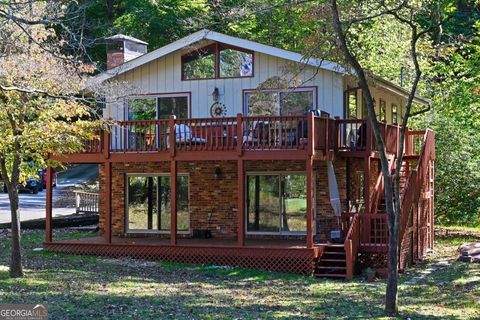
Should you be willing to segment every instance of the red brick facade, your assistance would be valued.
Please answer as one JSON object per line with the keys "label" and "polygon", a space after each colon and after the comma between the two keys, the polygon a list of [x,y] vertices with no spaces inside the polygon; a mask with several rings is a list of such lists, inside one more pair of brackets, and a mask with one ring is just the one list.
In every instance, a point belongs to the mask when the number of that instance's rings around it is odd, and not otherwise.
{"label": "red brick facade", "polygon": [[[197,161],[195,162],[178,162],[178,174],[189,174],[190,210],[190,234],[181,236],[191,236],[194,230],[210,230],[214,238],[235,238],[237,234],[237,161]],[[157,162],[153,163],[112,163],[112,235],[121,236],[125,235],[125,178],[127,173],[169,173],[170,167],[170,162]],[[315,184],[317,240],[328,240],[331,230],[338,229],[338,218],[334,216],[330,202],[326,161],[314,161]],[[245,161],[245,172],[305,172],[306,166],[305,161]],[[334,166],[342,203],[346,204],[346,161],[341,159],[334,162]],[[103,230],[105,221],[105,210],[104,167],[100,166],[99,172],[100,176],[100,230]],[[215,167],[220,167],[221,173],[220,179],[215,177]]]}

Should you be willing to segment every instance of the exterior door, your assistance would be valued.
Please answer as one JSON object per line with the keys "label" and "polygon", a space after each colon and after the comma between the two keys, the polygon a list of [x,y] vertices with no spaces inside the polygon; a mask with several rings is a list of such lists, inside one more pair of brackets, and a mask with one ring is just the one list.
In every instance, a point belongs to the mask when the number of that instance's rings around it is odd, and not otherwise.
{"label": "exterior door", "polygon": [[282,173],[278,174],[247,174],[247,184],[246,207],[247,211],[246,218],[247,233],[268,234],[306,234],[306,178],[305,174]]}

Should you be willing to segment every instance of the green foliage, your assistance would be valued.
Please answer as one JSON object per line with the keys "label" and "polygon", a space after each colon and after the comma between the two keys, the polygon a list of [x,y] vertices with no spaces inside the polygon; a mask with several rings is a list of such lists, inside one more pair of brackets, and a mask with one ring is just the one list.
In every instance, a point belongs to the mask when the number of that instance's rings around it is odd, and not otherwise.
{"label": "green foliage", "polygon": [[[476,0],[415,2],[419,13],[416,18],[420,24],[427,24],[435,6],[441,6],[441,17],[450,16],[441,27],[436,28],[422,40],[419,46],[419,60],[424,73],[418,93],[430,98],[434,102],[432,111],[423,116],[412,119],[411,126],[420,128],[429,127],[435,130],[437,142],[436,181],[437,195],[435,204],[440,223],[478,223],[480,219],[480,184],[479,93],[480,54],[478,32],[480,17],[480,9]],[[322,6],[315,2],[287,5],[292,2],[288,0],[190,0],[92,1],[79,2],[87,5],[87,36],[96,38],[120,32],[148,41],[150,51],[199,29],[205,28],[314,56],[319,52],[325,57],[342,62],[341,55],[335,52],[335,42],[330,25],[323,24],[316,17],[323,11]],[[372,72],[398,84],[408,87],[412,81],[413,69],[409,56],[409,31],[390,16],[382,16],[349,29],[349,40],[361,63]],[[101,65],[105,62],[105,47],[95,46],[89,50],[95,60]],[[260,96],[252,96],[252,106],[261,109],[271,109],[271,105],[263,101]],[[362,2],[363,6],[371,5],[371,10],[360,8],[367,13],[373,13],[377,2]],[[347,9],[353,4],[349,1],[339,1],[340,8]],[[342,19],[347,20],[351,17],[344,14],[349,10],[342,10]]]}
{"label": "green foliage", "polygon": [[452,47],[443,55],[435,60],[429,73],[433,80],[432,85],[434,108],[430,113],[416,122],[417,127],[426,126],[436,130],[436,210],[440,222],[446,224],[465,224],[474,226],[480,224],[480,39],[478,31],[466,43],[458,44]]}
{"label": "green foliage", "polygon": [[[42,245],[45,236],[42,230],[34,230],[23,233],[27,277],[20,279],[9,279],[6,269],[10,252],[10,242],[0,237],[0,291],[2,295],[2,303],[29,303],[33,301],[41,301],[47,305],[51,319],[83,319],[87,317],[106,319],[180,319],[348,319],[384,319],[382,308],[385,279],[367,283],[360,276],[351,281],[326,280],[302,275],[286,274],[226,267],[189,265],[165,262],[144,261],[132,259],[109,259],[98,257],[64,254],[31,250]],[[478,237],[442,236],[436,238],[435,258],[429,258],[424,265],[406,271],[400,278],[401,301],[399,319],[478,319],[480,312],[478,301],[480,293],[479,281],[480,265],[454,261],[457,255],[456,248],[466,241],[478,241]],[[89,237],[96,234],[55,228],[55,240]],[[438,260],[449,261],[439,267]],[[425,274],[426,268],[433,271]]]}

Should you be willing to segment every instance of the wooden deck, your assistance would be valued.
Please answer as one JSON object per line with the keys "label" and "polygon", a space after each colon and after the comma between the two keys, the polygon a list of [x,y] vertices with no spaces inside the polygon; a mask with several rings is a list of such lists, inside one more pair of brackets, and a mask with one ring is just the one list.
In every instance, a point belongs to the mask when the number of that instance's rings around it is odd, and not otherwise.
{"label": "wooden deck", "polygon": [[110,257],[127,257],[139,259],[156,260],[193,264],[230,266],[281,272],[290,272],[310,275],[314,273],[317,259],[322,254],[323,246],[315,246],[308,249],[304,240],[275,240],[247,239],[244,246],[238,246],[236,239],[178,239],[175,245],[170,244],[170,239],[148,238],[126,238],[112,237],[112,242],[108,243],[103,236],[79,239],[45,242],[43,247],[48,251],[61,253],[85,255],[92,255]]}
{"label": "wooden deck", "polygon": [[[287,239],[245,239],[245,247],[252,248],[276,248],[299,249],[306,249],[306,244],[305,240]],[[237,247],[237,238],[232,238],[226,239],[216,238],[204,239],[206,238],[177,238],[177,245],[180,246],[205,247]],[[170,246],[170,238],[148,237],[120,237],[112,236],[112,244],[121,245],[138,245],[161,246]],[[86,244],[107,244],[104,236],[96,236],[94,237],[90,237],[78,239],[53,241],[53,243],[70,243],[77,244],[81,243]]]}
{"label": "wooden deck", "polygon": [[[83,152],[66,155],[53,155],[53,159],[71,163],[137,162],[171,161],[234,160],[306,160],[312,158],[318,160],[333,160],[336,156],[357,157],[368,157],[375,153],[374,138],[369,123],[364,119],[335,119],[313,116],[313,114],[298,116],[244,116],[240,114],[232,118],[177,119],[173,116],[169,119],[141,121],[120,121],[111,126],[109,131],[102,130],[99,134],[99,139],[86,141]],[[387,144],[387,152],[395,153],[398,146],[399,126],[384,124],[381,131]]]}

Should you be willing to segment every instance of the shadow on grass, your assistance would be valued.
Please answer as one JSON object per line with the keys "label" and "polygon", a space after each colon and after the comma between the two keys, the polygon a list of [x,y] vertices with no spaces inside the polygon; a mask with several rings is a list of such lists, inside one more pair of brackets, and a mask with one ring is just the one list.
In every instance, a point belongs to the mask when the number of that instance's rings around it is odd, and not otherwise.
{"label": "shadow on grass", "polygon": [[[276,273],[245,269],[192,265],[163,262],[147,262],[139,260],[98,258],[91,256],[79,256],[46,252],[34,252],[30,249],[43,241],[43,233],[38,233],[25,242],[25,255],[26,277],[22,279],[8,279],[8,273],[0,266],[0,288],[3,303],[29,302],[47,304],[52,318],[83,319],[87,317],[110,319],[127,318],[170,319],[258,319],[374,319],[383,317],[383,298],[385,290],[385,281],[366,283],[358,279],[350,282],[318,279],[294,274]],[[402,285],[400,293],[401,318],[422,319],[459,319],[457,305],[467,308],[470,315],[475,315],[474,304],[479,295],[471,294],[479,280],[472,278],[470,282],[460,281],[469,277],[472,269],[458,263],[450,268],[440,269],[427,276],[415,285]],[[82,236],[80,233],[65,235],[69,237]],[[0,257],[0,265],[6,265],[6,260]],[[402,276],[401,283],[405,283],[409,276]],[[463,292],[459,289],[462,284],[467,289]],[[413,270],[415,276],[421,270]]]}

